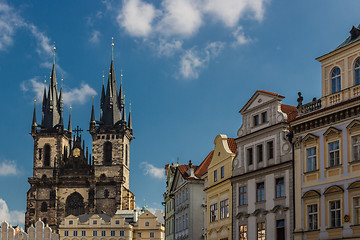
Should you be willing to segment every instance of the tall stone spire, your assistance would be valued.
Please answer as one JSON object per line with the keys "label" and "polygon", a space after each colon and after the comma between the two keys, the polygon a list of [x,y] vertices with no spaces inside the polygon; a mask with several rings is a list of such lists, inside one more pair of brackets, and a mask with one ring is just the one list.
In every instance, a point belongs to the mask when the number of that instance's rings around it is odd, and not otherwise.
{"label": "tall stone spire", "polygon": [[[120,103],[118,97],[117,85],[116,82],[114,65],[113,60],[113,53],[112,56],[109,73],[106,91],[102,106],[103,114],[102,119],[102,123],[105,125],[114,125],[118,123],[121,119],[121,108]],[[113,44],[112,42],[112,52],[113,50],[114,42]]]}
{"label": "tall stone spire", "polygon": [[95,115],[94,108],[94,96],[92,97],[93,99],[92,108],[91,112],[90,125],[89,129],[90,131],[94,129],[96,125]]}
{"label": "tall stone spire", "polygon": [[124,106],[122,110],[122,120],[126,125],[126,112],[125,103]]}
{"label": "tall stone spire", "polygon": [[131,112],[131,102],[130,102],[129,106],[129,110],[128,125],[129,129],[132,129],[132,125]]}
{"label": "tall stone spire", "polygon": [[71,111],[72,107],[70,105],[69,117],[68,128],[68,132],[70,132],[71,134],[72,130],[72,126],[71,115]]}
{"label": "tall stone spire", "polygon": [[34,109],[33,113],[32,126],[32,132],[36,132],[37,127],[36,118],[36,104],[35,106],[36,100],[34,100]]}
{"label": "tall stone spire", "polygon": [[55,49],[57,48],[53,47],[54,53],[54,57],[52,70],[51,74],[49,87],[47,96],[46,97],[46,92],[44,92],[44,97],[45,105],[43,102],[43,109],[44,119],[42,124],[42,128],[47,129],[49,129],[48,130],[53,128],[57,125],[61,123],[61,119],[62,111],[60,106],[61,102],[58,96],[57,83],[56,73],[55,68]]}

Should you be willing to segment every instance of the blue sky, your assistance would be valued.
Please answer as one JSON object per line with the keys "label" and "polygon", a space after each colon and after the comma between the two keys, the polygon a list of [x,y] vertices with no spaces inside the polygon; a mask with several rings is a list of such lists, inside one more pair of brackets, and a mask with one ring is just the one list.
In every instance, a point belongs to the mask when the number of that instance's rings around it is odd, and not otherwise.
{"label": "blue sky", "polygon": [[[360,23],[358,13],[360,1],[350,1],[320,0],[316,1],[258,0],[167,0],[156,1],[142,0],[108,1],[24,1],[20,0],[6,1],[0,0],[0,102],[1,110],[0,131],[3,135],[0,139],[0,220],[5,218],[12,223],[22,223],[26,206],[27,178],[32,176],[33,142],[30,133],[34,98],[42,98],[44,75],[47,79],[51,70],[53,43],[56,42],[57,77],[63,80],[66,120],[71,104],[73,125],[88,129],[92,99],[95,95],[96,116],[99,117],[99,97],[103,71],[108,72],[111,54],[111,38],[114,37],[114,55],[116,75],[120,84],[120,68],[124,73],[123,81],[127,104],[131,101],[135,140],[131,144],[130,164],[131,168],[130,187],[135,194],[137,206],[147,205],[155,210],[161,208],[162,194],[165,190],[164,165],[179,160],[181,165],[191,160],[198,165],[212,149],[214,139],[219,133],[234,137],[241,124],[241,117],[238,112],[256,90],[261,89],[275,92],[285,96],[284,104],[296,105],[297,92],[302,90],[305,103],[320,95],[320,64],[314,59],[332,50],[348,37],[351,27]],[[86,146],[92,147],[90,136],[85,132]],[[41,119],[40,107],[37,103],[37,118]]]}

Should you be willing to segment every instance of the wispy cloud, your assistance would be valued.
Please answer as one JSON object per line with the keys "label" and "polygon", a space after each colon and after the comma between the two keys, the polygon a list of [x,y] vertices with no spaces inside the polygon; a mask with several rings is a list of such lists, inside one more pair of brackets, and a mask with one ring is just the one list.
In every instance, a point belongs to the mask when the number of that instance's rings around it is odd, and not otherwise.
{"label": "wispy cloud", "polygon": [[[83,104],[87,102],[92,96],[96,96],[97,92],[91,87],[87,84],[83,83],[81,83],[80,87],[75,88],[71,88],[69,91],[64,85],[63,92],[63,96],[64,104],[68,105],[79,104]],[[34,77],[34,78],[24,81],[20,84],[20,87],[23,92],[28,92],[26,93],[32,92],[39,103],[41,102],[43,98],[44,88],[44,84],[40,81],[40,77]]]}
{"label": "wispy cloud", "polygon": [[165,172],[163,168],[158,168],[151,164],[147,162],[142,162],[141,164],[140,162],[140,167],[143,168],[145,176],[146,175],[148,175],[155,178],[160,179],[164,179],[165,177]]}
{"label": "wispy cloud", "polygon": [[7,160],[3,160],[5,161],[0,162],[0,177],[3,176],[7,176],[14,175],[18,174],[18,169],[17,165],[15,161]]}
{"label": "wispy cloud", "polygon": [[198,78],[199,74],[202,69],[206,68],[209,63],[211,59],[217,57],[224,47],[224,43],[220,42],[212,42],[207,45],[202,51],[198,51],[195,49],[186,50],[180,61],[180,72],[181,76],[185,79],[193,79]]}
{"label": "wispy cloud", "polygon": [[8,207],[6,201],[0,198],[0,223],[4,221],[7,221],[9,224],[14,225],[24,225],[25,217],[25,213],[22,211],[15,210],[11,211]]}
{"label": "wispy cloud", "polygon": [[13,44],[13,39],[15,32],[17,28],[23,25],[23,23],[22,19],[18,17],[18,15],[14,10],[13,8],[12,8],[4,2],[0,2],[0,51],[3,51]]}
{"label": "wispy cloud", "polygon": [[96,30],[93,30],[91,34],[91,36],[89,40],[90,42],[96,44],[100,42],[100,35],[101,35],[100,31]]}
{"label": "wispy cloud", "polygon": [[[210,60],[217,56],[216,54],[212,55],[208,55],[207,43],[200,43],[194,46],[183,47],[187,41],[198,33],[202,27],[217,26],[222,26],[233,35],[233,39],[229,41],[220,40],[215,42],[222,42],[222,48],[228,45],[234,47],[238,47],[252,41],[252,38],[247,36],[240,22],[242,20],[254,20],[258,22],[262,21],[264,17],[266,3],[270,0],[162,0],[158,5],[142,0],[124,0],[122,7],[119,8],[114,4],[107,2],[105,3],[108,10],[113,11],[116,15],[118,26],[123,29],[131,36],[143,39],[145,43],[156,51],[159,57],[171,57],[175,56],[180,57],[180,63],[182,76],[186,79],[191,79],[198,78],[201,70],[206,68]],[[194,50],[199,47],[204,50],[198,51]]]}

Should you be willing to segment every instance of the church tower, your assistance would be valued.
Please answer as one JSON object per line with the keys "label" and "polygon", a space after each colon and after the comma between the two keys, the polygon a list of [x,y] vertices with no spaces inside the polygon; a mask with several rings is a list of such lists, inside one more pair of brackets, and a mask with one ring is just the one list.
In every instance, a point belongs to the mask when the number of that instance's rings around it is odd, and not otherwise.
{"label": "church tower", "polygon": [[[122,81],[118,93],[114,67],[113,54],[112,54],[106,90],[104,84],[101,91],[100,108],[101,109],[100,120],[95,120],[94,105],[92,107],[89,131],[92,136],[93,144],[93,161],[95,178],[101,179],[101,183],[107,183],[114,180],[114,187],[117,194],[115,200],[117,209],[134,209],[134,196],[129,189],[129,170],[130,162],[129,158],[130,146],[130,142],[134,139],[130,113],[127,121],[126,116],[125,101],[125,97],[123,93]],[[109,204],[108,199],[98,200],[98,208],[101,209]],[[114,45],[112,42],[112,49]]]}
{"label": "church tower", "polygon": [[30,189],[27,193],[27,209],[25,219],[25,227],[28,228],[30,224],[34,223],[40,218],[51,226],[56,224],[55,220],[57,216],[56,205],[56,201],[58,189],[55,183],[58,177],[61,164],[63,157],[70,148],[72,135],[71,130],[71,121],[68,130],[64,129],[63,118],[63,102],[62,87],[59,94],[57,86],[57,80],[55,68],[55,46],[54,48],[54,59],[48,91],[44,85],[44,92],[42,106],[42,115],[41,124],[37,124],[35,105],[31,130],[31,135],[34,141],[33,166],[33,177],[29,178]]}

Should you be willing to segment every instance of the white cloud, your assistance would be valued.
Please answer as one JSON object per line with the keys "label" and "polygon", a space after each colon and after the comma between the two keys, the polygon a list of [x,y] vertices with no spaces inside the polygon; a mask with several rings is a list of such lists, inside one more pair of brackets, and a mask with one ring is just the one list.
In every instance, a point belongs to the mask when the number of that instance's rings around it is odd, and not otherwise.
{"label": "white cloud", "polygon": [[180,35],[186,37],[193,35],[199,29],[202,24],[202,14],[199,8],[199,1],[193,0],[165,0],[161,3],[164,9],[162,18],[160,22],[158,23],[157,30],[159,33],[172,36],[173,35]]}
{"label": "white cloud", "polygon": [[36,50],[39,55],[40,56],[44,58],[48,58],[52,56],[53,54],[53,48],[50,44],[50,39],[34,25],[32,24],[25,24],[32,34],[32,35],[37,41],[37,48]]}
{"label": "white cloud", "polygon": [[70,105],[75,104],[82,104],[89,100],[91,96],[93,96],[97,95],[96,91],[87,84],[82,83],[80,87],[78,88],[73,88],[69,91],[64,91],[64,95],[63,100],[64,98],[64,104]]}
{"label": "white cloud", "polygon": [[162,168],[158,168],[151,164],[147,162],[142,162],[141,164],[140,162],[140,167],[144,169],[144,174],[146,175],[150,175],[152,177],[160,179],[164,179],[165,177],[165,170]]}
{"label": "white cloud", "polygon": [[101,33],[97,30],[93,30],[91,34],[91,38],[89,40],[90,42],[96,44],[100,42],[100,37]]}
{"label": "white cloud", "polygon": [[122,9],[117,17],[117,21],[119,25],[125,28],[125,29],[130,35],[140,37],[144,37],[148,36],[151,32],[152,28],[152,22],[156,15],[156,11],[153,5],[143,2],[140,0],[126,0]]}
{"label": "white cloud", "polygon": [[166,39],[160,39],[159,41],[155,42],[151,42],[151,44],[153,47],[157,52],[158,56],[165,56],[169,57],[174,55],[177,52],[182,50],[182,46],[183,42],[179,40],[171,40],[167,41]]}
{"label": "white cloud", "polygon": [[10,211],[5,201],[6,200],[4,200],[0,198],[0,223],[4,221],[7,221],[9,224],[14,225],[19,225],[23,226],[25,221],[25,213],[21,211],[16,210]]}
{"label": "white cloud", "polygon": [[224,47],[224,43],[222,42],[212,42],[207,45],[201,52],[197,51],[194,49],[186,50],[180,61],[180,72],[183,78],[186,79],[193,79],[198,78],[200,71],[206,67],[212,58],[217,57],[220,53]]}
{"label": "white cloud", "polygon": [[2,51],[7,49],[7,47],[11,46],[13,42],[13,37],[15,33],[16,28],[20,27],[20,26],[24,24],[22,20],[14,10],[14,9],[10,7],[10,6],[3,2],[0,2],[0,50]]}
{"label": "white cloud", "polygon": [[233,47],[240,46],[238,45],[243,45],[248,43],[253,40],[247,37],[246,37],[242,27],[240,26],[239,26],[233,31],[233,35],[235,39],[235,40],[232,44]]}
{"label": "white cloud", "polygon": [[16,175],[18,173],[18,169],[17,165],[15,161],[5,160],[1,162],[0,163],[0,178],[1,176],[5,176]]}
{"label": "white cloud", "polygon": [[[69,90],[67,90],[64,86],[63,91],[63,96],[64,104],[68,105],[79,104],[83,104],[93,96],[97,95],[97,92],[87,84],[82,83],[79,88],[73,88]],[[39,81],[39,77],[36,77],[29,80],[22,82],[20,85],[21,90],[25,92],[29,92],[29,91],[33,92],[39,104],[40,102],[41,104],[43,97],[44,89],[44,85],[43,83]]]}

